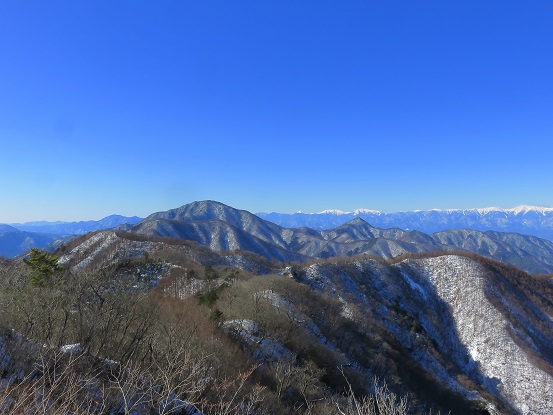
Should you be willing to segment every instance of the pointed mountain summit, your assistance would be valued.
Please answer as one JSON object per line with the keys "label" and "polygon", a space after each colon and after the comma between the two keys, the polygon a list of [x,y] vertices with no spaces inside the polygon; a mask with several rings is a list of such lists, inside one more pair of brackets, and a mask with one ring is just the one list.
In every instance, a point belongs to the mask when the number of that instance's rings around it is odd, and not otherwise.
{"label": "pointed mountain summit", "polygon": [[299,261],[308,260],[308,256],[290,249],[288,236],[285,228],[260,218],[247,211],[236,209],[216,201],[207,200],[189,203],[178,208],[152,214],[129,230],[145,235],[167,236],[175,238],[187,239],[207,246],[216,251],[248,250],[259,254],[271,259],[276,259],[284,261]]}
{"label": "pointed mountain summit", "polygon": [[206,200],[204,201],[195,201],[173,209],[154,213],[146,217],[145,220],[156,219],[165,219],[181,221],[187,221],[206,220],[217,219],[224,220],[231,217],[241,216],[241,214],[252,215],[246,211],[241,211],[219,202],[210,200]]}
{"label": "pointed mountain summit", "polygon": [[367,225],[372,227],[368,222],[360,217],[355,217],[355,218],[347,222],[342,226],[349,225],[347,224],[354,226],[365,226]]}
{"label": "pointed mountain summit", "polygon": [[167,219],[182,222],[186,222],[216,220],[220,220],[229,224],[247,231],[253,230],[257,231],[261,228],[266,231],[274,231],[279,232],[283,227],[267,221],[245,210],[236,209],[222,203],[209,200],[189,203],[178,208],[152,214],[147,217],[144,221],[156,219]]}
{"label": "pointed mountain summit", "polygon": [[[245,232],[261,240],[278,246],[286,249],[287,242],[282,239],[283,227],[262,219],[248,211],[236,209],[219,202],[208,200],[189,203],[178,208],[152,214],[138,224],[144,227],[143,223],[157,221],[162,219],[175,222],[195,223],[197,227],[201,227],[201,222],[220,221],[227,225]],[[228,247],[222,249],[242,249],[237,247],[232,243],[226,243]],[[155,227],[151,223],[149,227]],[[172,236],[170,235],[160,235],[163,236]]]}
{"label": "pointed mountain summit", "polygon": [[355,218],[340,226],[330,230],[320,232],[327,239],[331,239],[337,242],[350,242],[357,241],[361,239],[366,239],[383,238],[394,239],[401,238],[406,232],[398,228],[384,229],[378,227],[374,227],[361,217],[355,217]]}

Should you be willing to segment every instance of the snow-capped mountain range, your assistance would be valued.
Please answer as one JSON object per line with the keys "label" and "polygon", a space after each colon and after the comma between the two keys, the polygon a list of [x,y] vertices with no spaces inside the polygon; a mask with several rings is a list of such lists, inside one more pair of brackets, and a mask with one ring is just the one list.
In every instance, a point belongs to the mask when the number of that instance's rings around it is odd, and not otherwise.
{"label": "snow-capped mountain range", "polygon": [[[498,212],[518,214],[532,212],[536,212],[545,215],[550,212],[553,212],[553,208],[543,207],[537,206],[521,205],[516,207],[507,209],[496,207],[462,209],[430,209],[430,211],[453,213],[458,212],[469,213],[476,212],[480,214],[485,214],[493,212]],[[387,213],[376,210],[361,208],[351,212],[332,209],[325,210],[318,213],[307,213],[310,214],[322,214],[329,213],[339,215],[346,215],[351,214],[355,215],[366,214],[375,214],[382,215]],[[403,213],[416,212],[426,212],[423,210],[404,211]],[[296,213],[306,213],[300,211]]]}
{"label": "snow-capped mountain range", "polygon": [[484,231],[491,230],[505,232],[513,232],[531,235],[553,240],[553,208],[524,205],[507,209],[493,207],[469,209],[435,209],[388,213],[367,209],[358,209],[352,212],[346,212],[338,210],[327,210],[317,213],[298,212],[293,214],[277,213],[256,213],[260,217],[286,227],[308,227],[316,229],[330,229],[343,224],[357,217],[362,218],[373,226],[387,228],[399,228],[405,230],[417,230],[427,233],[439,232],[450,229],[467,228]]}

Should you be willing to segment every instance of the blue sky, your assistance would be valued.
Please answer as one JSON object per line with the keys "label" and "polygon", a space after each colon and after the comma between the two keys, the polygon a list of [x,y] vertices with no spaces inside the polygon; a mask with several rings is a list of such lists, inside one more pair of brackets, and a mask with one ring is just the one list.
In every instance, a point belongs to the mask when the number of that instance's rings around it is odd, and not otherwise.
{"label": "blue sky", "polygon": [[113,213],[142,216],[197,200],[211,199],[254,212],[369,208],[388,212],[430,208],[511,207],[522,204],[553,206],[553,1],[441,1],[258,1],[34,1],[8,0],[0,2],[0,223],[40,220],[95,220]]}

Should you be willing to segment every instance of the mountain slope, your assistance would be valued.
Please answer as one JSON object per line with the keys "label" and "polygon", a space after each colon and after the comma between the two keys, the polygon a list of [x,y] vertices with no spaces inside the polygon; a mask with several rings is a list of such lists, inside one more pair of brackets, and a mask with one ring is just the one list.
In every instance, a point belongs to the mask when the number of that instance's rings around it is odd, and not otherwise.
{"label": "mountain slope", "polygon": [[[261,270],[262,278],[253,277],[247,281],[221,281],[221,295],[214,306],[221,313],[219,326],[270,373],[277,360],[289,356],[296,361],[312,360],[327,374],[322,378],[327,388],[340,388],[338,367],[345,368],[348,377],[360,390],[374,374],[386,380],[391,388],[416,396],[416,404],[434,403],[436,409],[455,414],[550,414],[553,410],[553,289],[549,278],[531,276],[514,268],[474,254],[414,254],[409,259],[386,261],[363,257],[317,260],[286,267],[277,263],[267,266],[261,258],[240,253],[217,253],[187,241],[131,232],[103,231],[83,236],[66,246],[60,262],[76,271],[91,271],[95,266],[105,270],[119,270],[118,264],[127,264],[129,258],[137,261],[141,273],[145,272],[145,258],[161,265],[162,279],[192,267],[190,261],[206,264]],[[179,289],[177,296],[197,294],[196,286],[211,287],[208,282],[186,277],[178,281],[191,287]],[[180,232],[177,221],[163,219],[143,223],[163,224]],[[190,221],[194,232],[210,228],[195,225],[214,221]],[[377,244],[392,241],[384,238],[374,238]],[[162,286],[173,287],[173,282],[168,281]],[[189,232],[187,223],[180,223]]]}
{"label": "mountain slope", "polygon": [[97,221],[65,222],[32,222],[8,225],[0,224],[0,255],[8,257],[13,257],[23,254],[32,248],[45,249],[53,249],[58,245],[72,238],[73,235],[79,235],[99,230],[113,228],[125,224],[135,224],[142,219],[137,217],[126,217],[118,215],[112,215]]}
{"label": "mountain slope", "polygon": [[18,229],[8,225],[4,224],[0,224],[0,234],[11,232],[16,232]]}
{"label": "mountain slope", "polygon": [[[429,235],[435,246],[444,245],[474,252],[506,262],[533,273],[545,273],[553,271],[553,242],[551,241],[531,236],[514,233],[507,233],[491,231],[484,232],[466,229],[456,229],[439,232]],[[401,240],[410,241],[410,237],[405,237]],[[415,239],[419,242],[420,238]]]}
{"label": "mountain slope", "polygon": [[23,231],[38,233],[44,233],[64,235],[78,235],[99,230],[113,228],[123,224],[134,224],[143,219],[136,216],[131,217],[127,217],[119,215],[111,215],[99,220],[95,220],[74,222],[32,222],[16,224],[11,224],[11,226]]}
{"label": "mountain slope", "polygon": [[14,257],[23,253],[32,248],[37,248],[42,249],[57,242],[60,242],[64,239],[59,235],[54,235],[37,233],[21,231],[12,227],[4,225],[0,225],[0,256],[10,257]]}
{"label": "mountain slope", "polygon": [[386,229],[375,227],[358,217],[336,228],[324,231],[307,228],[285,228],[264,220],[244,210],[238,210],[218,202],[203,201],[189,204],[173,210],[152,214],[138,224],[125,229],[138,234],[164,236],[192,240],[218,251],[235,250],[251,251],[271,259],[286,261],[301,261],[310,258],[322,258],[368,254],[389,258],[404,254],[448,250],[466,250],[502,260],[518,266],[532,273],[544,273],[553,272],[553,242],[525,235],[462,229],[444,231],[429,235],[418,231],[409,232],[396,228]]}
{"label": "mountain slope", "polygon": [[194,241],[217,251],[225,251],[244,250],[254,252],[267,258],[285,261],[300,261],[308,259],[308,257],[288,250],[272,242],[269,236],[274,234],[260,233],[253,234],[224,221],[217,219],[193,221],[183,221],[163,218],[146,220],[132,227],[131,231],[138,234],[177,238]]}
{"label": "mountain slope", "polygon": [[151,215],[144,219],[144,222],[153,220],[164,219],[168,219],[180,222],[202,222],[206,223],[210,220],[218,220],[227,223],[235,228],[240,229],[264,241],[276,244],[281,247],[285,248],[292,238],[296,235],[300,235],[306,232],[313,235],[309,230],[295,230],[291,231],[287,229],[268,221],[261,219],[248,211],[236,209],[216,201],[200,201],[190,203],[181,207],[163,212],[158,212]]}
{"label": "mountain slope", "polygon": [[[546,308],[542,309],[528,297],[528,293],[521,289],[527,276],[522,275],[512,278],[513,270],[507,271],[496,266],[486,266],[467,259],[454,256],[444,256],[436,258],[420,260],[407,264],[418,269],[418,275],[431,283],[439,297],[450,305],[452,314],[460,341],[467,347],[470,357],[479,363],[482,373],[488,376],[491,388],[496,387],[497,392],[511,402],[522,413],[548,414],[553,412],[553,351],[551,346],[553,335],[551,288],[545,298],[542,294],[538,300],[547,304]],[[534,290],[539,286],[529,288]],[[503,287],[509,285],[508,290]]]}
{"label": "mountain slope", "polygon": [[[435,377],[455,390],[462,391],[464,387],[460,380],[467,378],[477,382],[492,394],[513,406],[514,412],[524,414],[550,414],[553,410],[553,289],[547,281],[532,277],[515,269],[477,256],[443,255],[425,255],[389,265],[371,260],[356,259],[343,263],[318,263],[294,270],[294,277],[316,290],[331,293],[342,301],[344,309],[357,310],[359,318],[370,318],[372,331],[378,330],[375,325],[383,325],[390,334],[406,348],[402,353],[410,356]],[[496,407],[499,413],[510,413],[510,409]],[[445,365],[439,356],[447,356]]]}

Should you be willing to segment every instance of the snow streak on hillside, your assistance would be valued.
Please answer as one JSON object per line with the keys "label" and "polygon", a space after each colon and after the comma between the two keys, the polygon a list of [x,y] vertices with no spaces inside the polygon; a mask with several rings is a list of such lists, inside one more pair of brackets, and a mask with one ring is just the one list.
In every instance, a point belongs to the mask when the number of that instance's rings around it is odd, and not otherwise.
{"label": "snow streak on hillside", "polygon": [[466,345],[472,358],[478,362],[483,373],[492,380],[497,380],[497,385],[487,385],[492,389],[496,387],[498,391],[517,407],[524,414],[553,414],[553,378],[532,364],[528,356],[513,340],[509,332],[510,324],[500,312],[489,302],[484,293],[484,286],[486,282],[485,270],[477,263],[466,258],[455,256],[443,256],[417,261],[422,271],[433,284],[439,296],[450,305],[451,309],[461,341]]}

